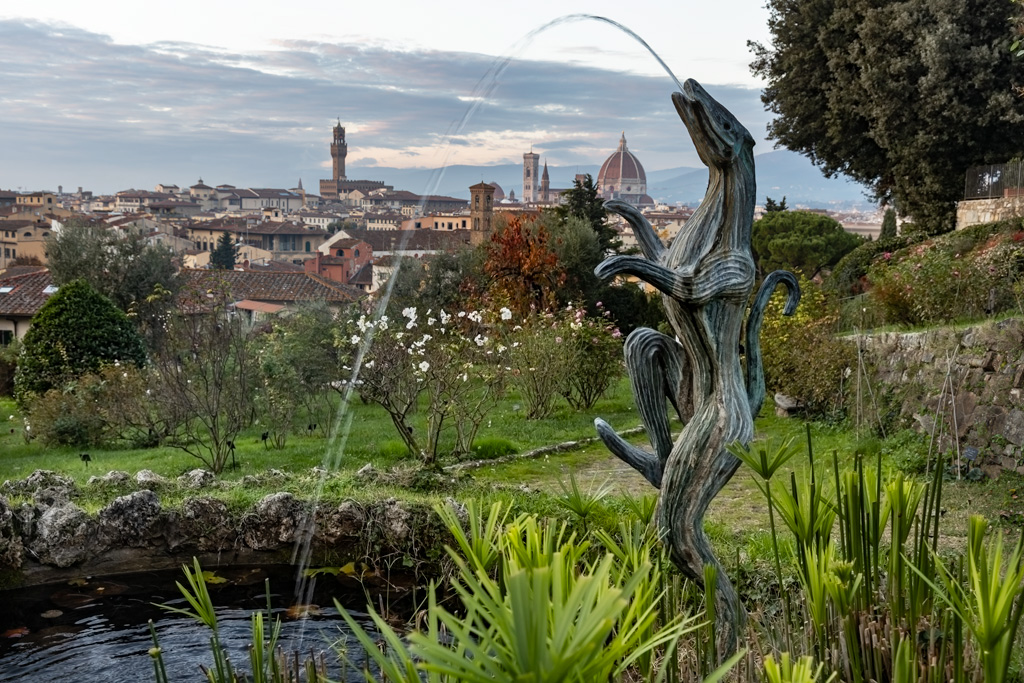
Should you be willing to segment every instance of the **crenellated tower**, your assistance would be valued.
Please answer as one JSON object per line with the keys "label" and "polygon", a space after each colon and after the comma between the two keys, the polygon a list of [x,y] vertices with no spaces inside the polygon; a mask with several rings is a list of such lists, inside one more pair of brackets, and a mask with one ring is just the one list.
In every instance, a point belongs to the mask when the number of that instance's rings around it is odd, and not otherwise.
{"label": "crenellated tower", "polygon": [[333,165],[333,180],[337,181],[346,179],[345,170],[345,165],[347,153],[347,145],[345,139],[345,129],[340,123],[340,118],[337,125],[333,129],[333,140],[330,148]]}

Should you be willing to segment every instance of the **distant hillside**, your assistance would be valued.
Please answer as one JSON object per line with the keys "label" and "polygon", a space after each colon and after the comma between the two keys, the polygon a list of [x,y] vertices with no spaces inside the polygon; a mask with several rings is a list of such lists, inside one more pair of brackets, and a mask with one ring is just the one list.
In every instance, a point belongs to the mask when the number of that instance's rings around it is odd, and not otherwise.
{"label": "distant hillside", "polygon": [[[766,195],[780,201],[784,195],[789,206],[804,205],[814,208],[823,208],[836,205],[867,204],[863,186],[845,178],[828,179],[802,155],[786,150],[777,150],[755,156],[758,190],[758,203],[763,203]],[[381,180],[400,189],[421,193],[426,192],[469,199],[468,187],[479,182],[497,182],[507,195],[511,189],[521,197],[522,166],[517,163],[493,166],[452,165],[440,172],[432,169],[401,169],[385,167],[348,168],[349,178]],[[696,204],[701,200],[707,186],[707,169],[679,167],[648,172],[648,194],[658,201],[668,203]],[[552,188],[571,188],[576,173],[589,173],[596,177],[600,167],[596,165],[549,167]]]}

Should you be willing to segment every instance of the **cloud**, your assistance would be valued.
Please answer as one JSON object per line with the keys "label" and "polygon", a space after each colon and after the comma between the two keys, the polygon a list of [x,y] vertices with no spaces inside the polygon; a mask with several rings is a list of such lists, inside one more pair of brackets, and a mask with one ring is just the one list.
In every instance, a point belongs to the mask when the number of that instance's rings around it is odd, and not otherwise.
{"label": "cloud", "polygon": [[[323,175],[332,124],[338,117],[347,128],[350,160],[359,164],[404,167],[441,163],[486,164],[518,159],[531,144],[553,164],[597,164],[614,149],[621,131],[649,169],[698,164],[690,142],[669,101],[672,81],[548,61],[514,61],[504,65],[485,55],[445,51],[400,51],[370,44],[281,41],[258,53],[239,54],[188,43],[162,42],[142,46],[117,44],[103,35],[68,26],[11,20],[0,22],[0,106],[5,114],[0,139],[6,162],[0,169],[0,188],[55,189],[57,184],[107,191],[171,182],[188,185],[201,175],[207,182],[257,186],[291,186],[299,176],[312,188]],[[753,89],[708,86],[760,139],[768,119]]]}

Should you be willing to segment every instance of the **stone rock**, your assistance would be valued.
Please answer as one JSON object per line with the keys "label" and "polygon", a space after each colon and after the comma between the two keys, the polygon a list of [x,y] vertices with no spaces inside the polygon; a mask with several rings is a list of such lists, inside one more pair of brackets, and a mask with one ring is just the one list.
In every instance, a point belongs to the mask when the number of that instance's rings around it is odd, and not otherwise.
{"label": "stone rock", "polygon": [[329,510],[318,511],[317,517],[318,539],[330,545],[346,538],[358,538],[366,523],[366,514],[360,506],[352,501],[344,501],[336,508]]}
{"label": "stone rock", "polygon": [[235,537],[233,521],[227,506],[223,501],[205,497],[187,499],[182,506],[182,510],[170,515],[167,531],[165,537],[169,550],[174,551],[184,547],[193,547],[201,551],[220,551],[232,546]]}
{"label": "stone rock", "polygon": [[6,498],[0,496],[0,567],[17,569],[21,566],[23,558],[24,548],[21,536],[15,526],[15,513],[10,507]]}
{"label": "stone rock", "polygon": [[[109,471],[106,475],[98,476],[91,476],[88,481],[89,487],[119,487],[127,485],[131,481],[131,477],[127,472],[121,471]],[[143,470],[143,472],[148,472],[148,470]]]}
{"label": "stone rock", "polygon": [[800,400],[777,392],[774,397],[776,415],[780,417],[789,417],[799,412],[803,409],[803,404]]}
{"label": "stone rock", "polygon": [[177,480],[180,485],[188,489],[201,489],[212,485],[215,480],[215,475],[211,472],[205,469],[197,468],[179,476]]}
{"label": "stone rock", "polygon": [[1017,409],[1012,409],[1006,416],[1006,421],[1002,436],[1010,443],[1016,446],[1024,445],[1024,411]]}
{"label": "stone rock", "polygon": [[404,544],[412,535],[411,514],[397,499],[391,498],[384,501],[381,513],[382,517],[381,521],[385,537],[394,545]]}
{"label": "stone rock", "polygon": [[244,488],[253,488],[283,484],[291,478],[289,474],[280,470],[275,469],[271,469],[265,472],[254,475],[245,475],[239,481],[239,485]]}
{"label": "stone rock", "polygon": [[68,497],[77,492],[77,487],[72,479],[48,470],[36,470],[24,480],[13,481],[7,480],[0,488],[0,492],[8,495],[15,494],[32,494],[42,489],[64,490]]}
{"label": "stone rock", "polygon": [[148,469],[143,469],[138,472],[135,477],[136,483],[140,486],[152,490],[169,486],[172,481]]}
{"label": "stone rock", "polygon": [[111,545],[126,547],[142,547],[151,542],[154,536],[159,536],[158,524],[160,520],[161,506],[157,495],[152,491],[147,489],[116,498],[99,512],[98,518],[101,531]]}
{"label": "stone rock", "polygon": [[33,532],[33,536],[28,545],[28,550],[42,563],[65,568],[100,554],[106,548],[100,543],[99,532],[99,525],[83,510],[73,503],[65,502],[49,508],[35,521]]}
{"label": "stone rock", "polygon": [[290,493],[282,492],[265,496],[242,521],[242,537],[245,544],[255,550],[270,550],[293,544],[298,537],[305,524],[307,517],[305,506]]}
{"label": "stone rock", "polygon": [[63,503],[71,501],[71,491],[64,488],[53,488],[47,487],[36,490],[33,494],[33,499],[36,505],[42,509],[48,508]]}

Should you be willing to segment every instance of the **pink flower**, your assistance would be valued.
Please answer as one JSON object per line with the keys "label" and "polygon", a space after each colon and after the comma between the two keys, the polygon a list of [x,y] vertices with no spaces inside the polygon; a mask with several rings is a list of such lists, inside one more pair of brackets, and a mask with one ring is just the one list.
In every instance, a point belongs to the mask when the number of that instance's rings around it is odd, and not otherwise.
{"label": "pink flower", "polygon": [[884,252],[883,254],[883,258],[886,260],[890,260],[891,256],[891,252]]}

